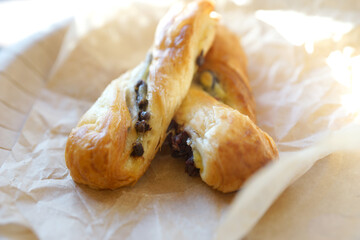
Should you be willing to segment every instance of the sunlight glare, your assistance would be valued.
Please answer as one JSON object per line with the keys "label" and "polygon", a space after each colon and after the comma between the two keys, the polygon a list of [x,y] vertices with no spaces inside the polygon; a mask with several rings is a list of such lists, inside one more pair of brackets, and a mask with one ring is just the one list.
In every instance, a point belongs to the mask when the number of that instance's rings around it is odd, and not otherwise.
{"label": "sunlight glare", "polygon": [[326,62],[331,69],[332,74],[336,81],[345,86],[350,90],[349,94],[343,95],[341,101],[342,99],[342,105],[351,113],[360,113],[360,55],[351,57],[356,49],[349,47],[345,47],[343,51],[335,51],[330,54],[326,60]]}
{"label": "sunlight glare", "polygon": [[313,48],[314,42],[326,39],[331,38],[335,41],[339,41],[343,35],[347,33],[353,29],[353,23],[337,21],[328,17],[310,16],[294,11],[272,10],[258,10],[255,14],[256,18],[274,27],[278,32],[282,36],[293,45],[298,46],[304,45],[307,52],[312,53],[314,49]]}

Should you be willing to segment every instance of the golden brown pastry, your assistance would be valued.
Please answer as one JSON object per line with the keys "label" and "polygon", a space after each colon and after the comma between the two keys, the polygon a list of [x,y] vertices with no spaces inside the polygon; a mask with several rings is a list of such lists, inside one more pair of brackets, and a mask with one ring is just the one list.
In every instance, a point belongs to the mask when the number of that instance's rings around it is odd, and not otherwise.
{"label": "golden brown pastry", "polygon": [[[270,136],[255,125],[255,105],[247,78],[245,55],[236,36],[223,27],[219,27],[213,45],[205,59],[195,78],[195,84],[190,89],[180,108],[176,113],[173,121],[169,128],[169,139],[174,157],[181,157],[186,159],[186,170],[190,176],[196,176],[199,172],[203,181],[214,188],[223,192],[237,191],[248,177],[267,163],[277,157],[278,153],[275,143]],[[218,99],[230,105],[226,105]]]}
{"label": "golden brown pastry", "polygon": [[256,106],[250,85],[248,80],[247,71],[247,58],[244,51],[239,42],[239,38],[222,25],[218,25],[216,32],[216,36],[212,45],[205,57],[204,62],[199,68],[195,78],[197,83],[201,85],[203,89],[211,95],[233,108],[250,117],[250,119],[256,122],[255,109]]}
{"label": "golden brown pastry", "polygon": [[65,158],[72,177],[76,182],[86,184],[93,188],[112,189],[127,185],[133,185],[143,174],[165,139],[166,129],[189,89],[193,76],[197,69],[196,60],[198,56],[207,52],[213,41],[217,23],[217,19],[213,12],[214,8],[212,1],[203,0],[186,4],[178,5],[170,10],[160,22],[157,28],[153,48],[146,60],[137,67],[111,82],[104,91],[101,96],[80,120],[77,126],[70,133],[66,147]]}

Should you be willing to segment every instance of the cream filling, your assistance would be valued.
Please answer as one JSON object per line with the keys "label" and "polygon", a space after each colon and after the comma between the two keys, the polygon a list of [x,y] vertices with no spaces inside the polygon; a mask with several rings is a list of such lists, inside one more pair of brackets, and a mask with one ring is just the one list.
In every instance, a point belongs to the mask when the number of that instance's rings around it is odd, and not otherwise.
{"label": "cream filling", "polygon": [[211,71],[207,70],[202,72],[198,75],[198,80],[203,89],[212,96],[221,101],[224,102],[226,101],[226,94],[224,90],[214,74]]}

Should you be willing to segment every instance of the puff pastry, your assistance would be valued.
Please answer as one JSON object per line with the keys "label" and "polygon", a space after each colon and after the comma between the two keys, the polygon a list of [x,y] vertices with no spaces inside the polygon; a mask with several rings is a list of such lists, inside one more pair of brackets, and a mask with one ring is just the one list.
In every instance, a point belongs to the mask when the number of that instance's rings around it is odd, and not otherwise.
{"label": "puff pastry", "polygon": [[248,79],[247,72],[247,58],[244,51],[239,42],[239,38],[225,27],[222,25],[218,25],[216,32],[216,36],[210,49],[206,56],[203,64],[199,68],[195,78],[195,82],[201,85],[204,90],[219,100],[246,115],[254,122],[256,122],[256,116],[255,111],[256,105]]}
{"label": "puff pastry", "polygon": [[196,75],[194,82],[181,106],[175,115],[174,120],[168,130],[170,144],[172,148],[173,156],[186,158],[186,170],[192,177],[200,173],[202,180],[215,189],[224,192],[237,191],[248,177],[267,163],[277,157],[278,153],[276,146],[272,138],[255,124],[255,105],[250,86],[247,79],[245,55],[236,36],[230,32],[223,26],[219,26],[213,45]]}
{"label": "puff pastry", "polygon": [[99,98],[80,120],[78,124],[71,132],[67,142],[65,154],[66,163],[72,177],[76,182],[85,184],[93,188],[102,189],[113,189],[123,186],[135,184],[147,169],[156,152],[162,144],[166,136],[166,129],[189,89],[193,76],[197,69],[197,64],[199,57],[206,53],[212,44],[215,34],[217,22],[217,16],[213,12],[214,6],[212,1],[203,0],[186,4],[176,5],[161,20],[157,28],[153,47],[146,60],[137,67],[110,83]]}

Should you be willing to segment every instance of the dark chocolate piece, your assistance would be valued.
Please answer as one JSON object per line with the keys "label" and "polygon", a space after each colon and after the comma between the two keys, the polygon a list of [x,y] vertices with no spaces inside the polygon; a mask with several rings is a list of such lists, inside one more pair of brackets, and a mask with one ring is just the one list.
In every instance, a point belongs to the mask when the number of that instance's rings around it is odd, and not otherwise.
{"label": "dark chocolate piece", "polygon": [[150,125],[144,120],[140,121],[137,121],[135,125],[135,128],[137,132],[144,133],[147,131],[151,130]]}
{"label": "dark chocolate piece", "polygon": [[139,80],[135,86],[136,97],[136,101],[138,105],[140,110],[146,110],[148,104],[148,100],[146,99],[147,91],[147,85],[143,80]]}
{"label": "dark chocolate piece", "polygon": [[140,110],[146,110],[146,109],[148,105],[148,100],[144,98],[140,98],[142,99],[138,100],[138,105]]}
{"label": "dark chocolate piece", "polygon": [[190,176],[199,176],[199,174],[200,170],[195,166],[192,147],[188,145],[188,141],[190,138],[190,136],[186,131],[182,130],[180,126],[173,120],[172,120],[167,130],[168,135],[167,136],[166,140],[169,145],[171,149],[172,154],[171,152],[172,157],[181,158],[187,161],[185,161],[186,167],[185,165],[185,170],[189,175]]}
{"label": "dark chocolate piece", "polygon": [[193,155],[192,157],[188,158],[185,163],[186,164],[185,168],[185,172],[188,173],[189,176],[194,177],[199,176],[200,174],[200,170],[197,168],[196,167],[193,159]]}
{"label": "dark chocolate piece", "polygon": [[150,113],[146,111],[141,111],[143,112],[139,112],[138,118],[140,121],[143,120],[148,121],[150,118]]}
{"label": "dark chocolate piece", "polygon": [[136,142],[133,146],[131,156],[136,157],[142,156],[144,154],[144,150],[142,144],[138,142]]}
{"label": "dark chocolate piece", "polygon": [[135,91],[138,92],[139,91],[139,87],[142,85],[147,84],[141,79],[139,80],[138,80],[137,84],[135,86]]}
{"label": "dark chocolate piece", "polygon": [[196,59],[196,63],[199,67],[203,65],[205,61],[203,54],[203,49],[200,53],[200,54]]}
{"label": "dark chocolate piece", "polygon": [[192,156],[192,147],[187,144],[187,140],[190,138],[189,134],[185,131],[181,131],[181,132],[175,135],[171,138],[171,142],[172,156],[178,158],[184,158],[186,159]]}
{"label": "dark chocolate piece", "polygon": [[172,120],[169,125],[167,129],[167,132],[172,131],[170,130],[175,129],[175,132],[177,130],[178,126],[178,125],[175,120]]}

